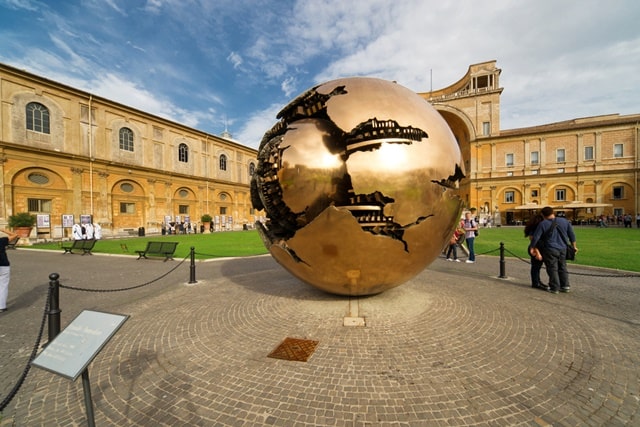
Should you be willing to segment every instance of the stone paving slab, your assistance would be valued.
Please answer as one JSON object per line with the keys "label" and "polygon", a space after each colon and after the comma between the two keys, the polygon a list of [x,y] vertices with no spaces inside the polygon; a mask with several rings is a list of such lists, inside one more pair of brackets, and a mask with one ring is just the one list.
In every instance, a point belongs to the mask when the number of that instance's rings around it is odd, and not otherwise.
{"label": "stone paving slab", "polygon": [[[506,279],[500,279],[498,258],[479,256],[476,264],[452,263],[439,259],[410,282],[376,296],[350,298],[326,294],[295,279],[268,256],[197,263],[197,283],[189,285],[189,264],[122,257],[65,255],[18,249],[11,253],[12,275],[8,312],[0,315],[0,395],[6,396],[30,354],[42,315],[50,272],[59,272],[64,285],[100,289],[114,289],[146,283],[178,266],[176,270],[150,285],[123,292],[85,292],[62,289],[60,299],[63,328],[84,308],[131,315],[129,319],[89,367],[97,425],[142,426],[449,426],[462,425],[591,426],[640,424],[640,297],[638,277],[602,277],[615,274],[606,270],[570,267],[573,293],[554,295],[529,288],[527,263],[509,259]],[[86,425],[82,385],[33,367],[17,396],[4,412],[0,426],[67,426]],[[266,357],[286,337],[315,340],[320,344],[306,363]],[[355,315],[363,320],[365,327],[345,326],[344,319]]]}

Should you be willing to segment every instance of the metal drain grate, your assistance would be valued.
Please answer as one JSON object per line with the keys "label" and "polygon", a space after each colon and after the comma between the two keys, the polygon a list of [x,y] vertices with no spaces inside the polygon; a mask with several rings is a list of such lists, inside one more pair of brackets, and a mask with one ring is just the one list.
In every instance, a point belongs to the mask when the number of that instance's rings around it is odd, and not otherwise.
{"label": "metal drain grate", "polygon": [[301,339],[291,338],[288,337],[273,350],[267,357],[273,358],[294,361],[299,361],[306,362],[314,352],[319,342],[318,341]]}

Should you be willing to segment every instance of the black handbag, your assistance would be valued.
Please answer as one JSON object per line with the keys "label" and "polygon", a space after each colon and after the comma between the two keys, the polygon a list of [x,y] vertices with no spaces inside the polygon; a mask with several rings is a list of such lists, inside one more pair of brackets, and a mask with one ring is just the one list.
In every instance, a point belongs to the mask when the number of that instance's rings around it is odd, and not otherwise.
{"label": "black handbag", "polygon": [[564,232],[561,228],[557,228],[561,235],[563,237],[562,238],[566,245],[566,259],[569,260],[575,260],[576,252],[576,250]]}

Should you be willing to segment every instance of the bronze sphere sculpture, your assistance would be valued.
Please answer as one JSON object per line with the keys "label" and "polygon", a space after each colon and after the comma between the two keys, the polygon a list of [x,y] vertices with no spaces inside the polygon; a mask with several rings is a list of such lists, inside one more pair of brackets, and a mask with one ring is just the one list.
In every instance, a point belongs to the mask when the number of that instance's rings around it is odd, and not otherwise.
{"label": "bronze sphere sculpture", "polygon": [[266,212],[266,222],[257,224],[262,239],[273,257],[286,269],[304,282],[330,293],[354,296],[376,294],[404,283],[428,266],[441,252],[459,219],[462,203],[456,191],[464,173],[460,149],[447,123],[429,103],[415,93],[395,83],[375,78],[354,77],[334,80],[314,87],[290,102],[276,117],[280,120],[263,136],[258,153],[258,164],[251,182],[252,206]]}

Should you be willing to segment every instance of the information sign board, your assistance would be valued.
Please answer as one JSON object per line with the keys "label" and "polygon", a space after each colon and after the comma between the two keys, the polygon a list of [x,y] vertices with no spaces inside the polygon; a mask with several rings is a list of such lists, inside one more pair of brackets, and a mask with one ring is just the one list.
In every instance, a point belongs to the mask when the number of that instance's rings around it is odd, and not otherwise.
{"label": "information sign board", "polygon": [[70,214],[63,214],[62,217],[62,224],[63,228],[69,228],[73,227],[74,223],[74,215]]}
{"label": "information sign board", "polygon": [[32,365],[57,374],[74,381],[87,367],[95,357],[128,318],[128,315],[113,314],[88,310],[84,310],[63,330],[51,341],[47,345],[43,351],[32,361]]}

